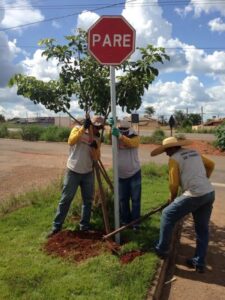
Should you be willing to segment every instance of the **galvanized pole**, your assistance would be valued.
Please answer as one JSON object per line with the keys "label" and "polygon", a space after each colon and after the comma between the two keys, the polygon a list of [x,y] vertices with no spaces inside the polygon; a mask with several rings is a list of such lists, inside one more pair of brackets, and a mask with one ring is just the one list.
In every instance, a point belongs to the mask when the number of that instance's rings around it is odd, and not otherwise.
{"label": "galvanized pole", "polygon": [[[120,227],[119,216],[119,196],[118,175],[118,145],[117,137],[113,136],[112,137],[112,144],[113,164],[113,168],[114,188],[114,214],[115,230],[119,228]],[[115,68],[114,66],[110,66],[110,83],[111,103],[111,109],[112,115],[114,122],[115,127],[117,123],[116,112],[116,98],[115,77]],[[119,245],[120,241],[120,233],[115,234],[115,240]]]}

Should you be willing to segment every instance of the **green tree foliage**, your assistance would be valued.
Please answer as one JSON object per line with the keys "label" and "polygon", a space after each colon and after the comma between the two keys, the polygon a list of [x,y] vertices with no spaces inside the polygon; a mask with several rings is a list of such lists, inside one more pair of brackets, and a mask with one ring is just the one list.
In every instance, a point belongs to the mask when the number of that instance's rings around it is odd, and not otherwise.
{"label": "green tree foliage", "polygon": [[[10,79],[9,86],[17,85],[17,94],[22,95],[35,103],[41,103],[48,109],[52,110],[57,113],[61,111],[69,114],[70,104],[72,98],[77,100],[80,108],[87,112],[91,110],[106,117],[110,114],[110,101],[109,66],[103,66],[90,56],[87,50],[87,32],[79,30],[77,35],[66,36],[67,45],[58,45],[54,39],[45,39],[39,42],[39,45],[46,47],[43,53],[47,60],[54,58],[58,61],[58,65],[60,69],[58,80],[51,80],[48,82],[38,80],[34,77],[18,74]],[[121,107],[123,111],[130,113],[132,110],[137,109],[141,106],[141,99],[145,91],[158,75],[158,69],[155,67],[157,63],[164,63],[164,61],[169,59],[163,48],[156,48],[149,44],[146,48],[136,48],[140,53],[140,59],[134,62],[126,61],[115,69],[120,70],[121,75],[116,78],[117,105]]]}
{"label": "green tree foliage", "polygon": [[145,114],[150,118],[155,112],[155,110],[153,106],[147,106],[145,109]]}
{"label": "green tree foliage", "polygon": [[181,127],[185,128],[190,127],[191,129],[192,125],[191,119],[190,121],[188,117],[184,117],[186,118],[182,121],[181,126]]}
{"label": "green tree foliage", "polygon": [[217,139],[216,140],[216,144],[218,148],[224,151],[225,151],[225,122],[217,128],[215,134]]}
{"label": "green tree foliage", "polygon": [[6,125],[1,125],[0,128],[0,138],[4,138],[8,137],[9,134],[8,129]]}
{"label": "green tree foliage", "polygon": [[193,125],[197,125],[201,124],[202,120],[201,115],[196,113],[192,113],[188,114],[188,115],[183,112],[180,110],[174,112],[176,113],[174,114],[176,122],[177,125],[183,127],[191,127]]}
{"label": "green tree foliage", "polygon": [[4,115],[0,114],[0,123],[4,123],[5,122],[5,118]]}
{"label": "green tree foliage", "polygon": [[180,110],[176,111],[175,111],[174,115],[176,122],[177,125],[180,126],[181,126],[182,122],[186,119],[186,115]]}
{"label": "green tree foliage", "polygon": [[193,126],[194,125],[200,125],[202,121],[202,119],[201,114],[196,113],[192,113],[188,115],[188,121],[189,119]]}

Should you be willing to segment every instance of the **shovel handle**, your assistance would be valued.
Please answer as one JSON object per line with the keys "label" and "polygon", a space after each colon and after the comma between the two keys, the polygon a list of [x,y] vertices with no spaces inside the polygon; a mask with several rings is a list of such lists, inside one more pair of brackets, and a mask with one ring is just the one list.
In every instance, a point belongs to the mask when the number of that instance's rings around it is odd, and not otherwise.
{"label": "shovel handle", "polygon": [[120,232],[124,230],[137,223],[141,222],[147,218],[151,215],[155,214],[155,213],[160,211],[170,204],[167,202],[159,207],[152,210],[147,213],[139,218],[134,220],[131,222],[115,230],[108,234],[103,236],[103,240],[107,239]]}

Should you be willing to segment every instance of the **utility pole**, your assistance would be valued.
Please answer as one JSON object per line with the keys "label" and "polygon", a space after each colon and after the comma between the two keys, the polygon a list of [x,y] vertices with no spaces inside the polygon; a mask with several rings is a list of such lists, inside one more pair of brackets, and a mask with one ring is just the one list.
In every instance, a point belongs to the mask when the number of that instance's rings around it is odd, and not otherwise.
{"label": "utility pole", "polygon": [[203,106],[201,106],[201,114],[202,124],[202,126],[204,122],[203,121],[203,113],[204,115],[203,110]]}

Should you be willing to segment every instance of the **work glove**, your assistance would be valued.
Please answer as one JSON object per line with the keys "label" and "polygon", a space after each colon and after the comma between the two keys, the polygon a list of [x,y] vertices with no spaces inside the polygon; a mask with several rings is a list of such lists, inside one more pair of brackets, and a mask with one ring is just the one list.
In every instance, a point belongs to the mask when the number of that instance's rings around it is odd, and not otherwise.
{"label": "work glove", "polygon": [[83,125],[85,129],[89,129],[91,124],[92,124],[90,118],[86,118],[84,122],[84,125]]}
{"label": "work glove", "polygon": [[121,134],[118,128],[114,127],[112,130],[112,135],[118,138],[122,135]]}
{"label": "work glove", "polygon": [[110,117],[107,121],[108,124],[111,128],[114,124],[114,120],[113,117]]}
{"label": "work glove", "polygon": [[94,139],[90,145],[90,147],[91,147],[95,149],[99,148],[98,147],[97,143]]}

